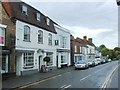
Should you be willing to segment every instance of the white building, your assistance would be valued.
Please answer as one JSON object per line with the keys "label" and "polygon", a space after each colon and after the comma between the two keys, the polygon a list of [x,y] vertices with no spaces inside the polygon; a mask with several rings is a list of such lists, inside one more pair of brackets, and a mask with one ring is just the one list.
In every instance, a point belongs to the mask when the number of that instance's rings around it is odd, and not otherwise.
{"label": "white building", "polygon": [[[45,56],[49,56],[51,60],[50,59],[50,63],[47,64],[47,67],[51,67],[51,68],[56,66],[56,49],[54,43],[54,42],[56,38],[56,34],[49,32],[45,30],[29,24],[24,22],[22,22],[18,20],[17,19],[16,26],[16,43],[17,59],[17,72],[16,70],[17,75],[25,74],[29,72],[29,70],[34,72],[35,71],[40,71],[41,67],[41,65],[43,65],[46,63],[43,60],[43,59]],[[27,30],[29,31],[24,31]]]}
{"label": "white building", "polygon": [[55,25],[55,29],[57,32],[56,41],[55,39],[55,44],[57,52],[56,64],[58,68],[60,68],[64,66],[70,66],[71,65],[70,54],[70,31],[58,25]]}
{"label": "white building", "polygon": [[[41,67],[42,65],[46,65],[47,69],[54,69],[57,67],[62,67],[60,66],[65,65],[69,66],[70,64],[70,32],[67,30],[54,24],[56,23],[53,21],[48,17],[43,14],[39,11],[34,8],[23,2],[15,2],[17,3],[12,2],[10,3],[3,3],[5,10],[9,15],[10,17],[10,22],[12,22],[13,27],[12,31],[9,29],[10,30],[13,34],[15,36],[13,40],[15,39],[15,42],[13,46],[12,51],[13,55],[16,55],[12,58],[14,62],[17,62],[12,65],[15,69],[16,71],[16,75],[21,76],[19,75],[24,75],[41,71]],[[50,62],[46,63],[43,61],[45,56],[50,57]]]}

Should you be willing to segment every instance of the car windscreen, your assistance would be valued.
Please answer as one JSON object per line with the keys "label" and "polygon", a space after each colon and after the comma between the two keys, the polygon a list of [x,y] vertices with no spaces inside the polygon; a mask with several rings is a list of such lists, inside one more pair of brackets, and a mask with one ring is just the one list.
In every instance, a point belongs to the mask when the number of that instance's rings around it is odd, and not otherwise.
{"label": "car windscreen", "polygon": [[84,62],[80,61],[82,62],[78,62],[75,64],[85,64],[85,62]]}

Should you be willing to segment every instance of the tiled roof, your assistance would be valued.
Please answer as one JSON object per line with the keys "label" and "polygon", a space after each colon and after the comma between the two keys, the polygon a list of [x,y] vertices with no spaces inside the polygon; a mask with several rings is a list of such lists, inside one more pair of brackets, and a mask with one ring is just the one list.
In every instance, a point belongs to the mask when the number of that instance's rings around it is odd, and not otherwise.
{"label": "tiled roof", "polygon": [[[29,5],[23,2],[2,2],[2,4],[8,14],[11,18],[12,19],[15,21],[18,20],[28,23],[35,26],[46,30],[50,32],[52,32],[56,34],[57,33],[54,27],[54,23],[50,18],[46,16],[36,9]],[[28,15],[24,15],[22,12],[22,5],[26,5],[28,10]],[[41,17],[40,15],[40,20],[39,22],[36,18],[36,13],[40,13]],[[47,25],[46,20],[46,18],[49,18],[50,22],[50,25]]]}

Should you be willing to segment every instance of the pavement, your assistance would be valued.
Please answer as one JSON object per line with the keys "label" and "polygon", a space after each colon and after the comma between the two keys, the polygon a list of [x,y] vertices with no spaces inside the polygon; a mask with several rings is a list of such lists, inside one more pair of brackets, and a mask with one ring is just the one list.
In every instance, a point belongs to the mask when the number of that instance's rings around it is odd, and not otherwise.
{"label": "pavement", "polygon": [[71,67],[66,67],[59,69],[52,70],[45,73],[41,73],[39,72],[37,73],[24,76],[18,76],[10,78],[7,79],[2,81],[2,89],[6,90],[5,89],[17,88],[22,86],[25,85],[39,81],[43,80],[47,78],[55,76],[63,73],[68,72],[72,70],[73,70],[73,66],[69,66]]}

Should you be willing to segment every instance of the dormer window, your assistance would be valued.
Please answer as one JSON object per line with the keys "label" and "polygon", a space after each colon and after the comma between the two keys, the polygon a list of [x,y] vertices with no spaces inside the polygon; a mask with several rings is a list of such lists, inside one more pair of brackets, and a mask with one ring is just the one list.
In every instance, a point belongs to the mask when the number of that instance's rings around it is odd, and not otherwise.
{"label": "dormer window", "polygon": [[39,22],[40,20],[40,13],[36,13],[36,18]]}
{"label": "dormer window", "polygon": [[50,19],[48,18],[46,18],[47,22],[47,25],[50,25]]}
{"label": "dormer window", "polygon": [[28,13],[27,6],[23,5],[22,6],[22,13],[26,15],[28,15]]}

